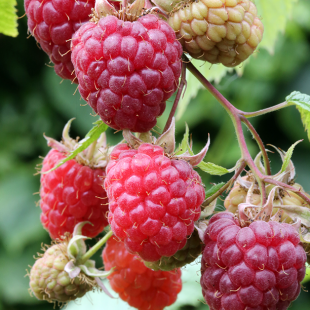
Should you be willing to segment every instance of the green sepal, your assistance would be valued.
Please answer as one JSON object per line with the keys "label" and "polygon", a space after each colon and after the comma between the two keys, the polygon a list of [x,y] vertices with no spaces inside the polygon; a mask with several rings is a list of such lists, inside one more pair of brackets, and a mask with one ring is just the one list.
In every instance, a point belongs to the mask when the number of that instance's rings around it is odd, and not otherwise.
{"label": "green sepal", "polygon": [[[57,163],[59,164],[56,165],[51,169],[47,171],[43,172],[40,173],[45,174],[46,174],[56,169],[66,162],[74,158],[80,153],[90,146],[91,144],[99,139],[100,135],[108,129],[108,126],[100,120],[99,120],[92,124],[96,125],[86,134],[85,138],[78,142],[74,150],[70,151],[68,156],[62,160]],[[72,120],[68,121],[71,122]]]}

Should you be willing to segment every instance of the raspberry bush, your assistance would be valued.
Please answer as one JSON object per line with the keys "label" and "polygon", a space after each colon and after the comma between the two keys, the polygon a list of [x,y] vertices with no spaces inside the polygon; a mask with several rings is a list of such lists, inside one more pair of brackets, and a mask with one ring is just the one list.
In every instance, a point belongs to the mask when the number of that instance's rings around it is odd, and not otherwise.
{"label": "raspberry bush", "polygon": [[[71,121],[65,126],[62,142],[46,137],[50,149],[39,168],[41,222],[53,240],[52,245],[41,254],[28,273],[30,280],[30,293],[38,299],[54,303],[65,303],[77,299],[94,290],[102,291],[113,297],[102,280],[107,277],[112,290],[131,306],[138,309],[160,310],[175,303],[182,288],[181,268],[193,263],[201,273],[200,285],[203,297],[211,310],[285,310],[298,298],[309,262],[310,232],[310,197],[296,178],[292,155],[299,141],[293,144],[286,152],[276,148],[281,157],[281,169],[273,175],[267,149],[257,131],[248,119],[295,105],[309,134],[310,96],[295,91],[288,95],[282,103],[252,112],[245,112],[228,101],[196,66],[200,61],[234,67],[247,60],[264,42],[264,20],[257,12],[256,6],[251,0],[148,1],[142,0],[120,1],[25,0],[24,4],[29,31],[48,55],[58,76],[78,84],[77,91],[99,118],[83,139],[71,139],[68,133]],[[204,124],[203,133],[206,144],[196,155],[195,131],[191,136],[188,127],[179,146],[175,142],[176,121],[175,114],[178,107],[183,106],[183,95],[191,97],[193,76],[215,98],[228,114],[233,124],[241,155],[232,169],[228,169],[204,160],[210,145],[208,124]],[[242,125],[249,130],[261,151],[255,158],[251,156]],[[234,173],[228,181],[210,186],[207,182],[203,183],[205,173],[218,176]],[[106,141],[105,133],[109,127],[110,132],[121,131],[123,136]],[[92,257],[102,249],[103,266],[98,267]],[[166,111],[167,119],[163,128],[156,126],[157,120]],[[218,207],[218,200],[224,193],[228,194],[223,202],[226,212]],[[166,106],[169,98],[173,98],[173,102],[167,115]],[[84,241],[96,237],[95,241]]]}

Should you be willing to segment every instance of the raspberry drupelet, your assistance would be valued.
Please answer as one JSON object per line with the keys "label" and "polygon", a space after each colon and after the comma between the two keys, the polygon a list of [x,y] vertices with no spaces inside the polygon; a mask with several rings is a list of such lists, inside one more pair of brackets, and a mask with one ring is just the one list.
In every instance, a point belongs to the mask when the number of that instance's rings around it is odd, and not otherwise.
{"label": "raspberry drupelet", "polygon": [[109,211],[108,219],[114,234],[125,243],[126,248],[132,253],[137,253],[146,261],[157,261],[163,256],[172,256],[186,244],[187,237],[191,235],[194,229],[194,223],[200,216],[201,211],[200,207],[205,195],[200,176],[186,160],[169,158],[161,146],[147,143],[142,143],[136,150],[124,144],[117,145],[111,154],[110,161],[106,169],[107,174],[104,184],[109,200]]}
{"label": "raspberry drupelet", "polygon": [[95,0],[24,0],[25,10],[28,20],[28,27],[30,32],[35,38],[42,48],[48,55],[53,63],[56,74],[65,79],[69,79],[77,83],[75,77],[74,68],[71,59],[71,52],[70,48],[72,36],[80,27],[84,23],[89,21],[89,15],[91,14],[91,10],[95,5]]}
{"label": "raspberry drupelet", "polygon": [[141,310],[161,310],[175,302],[178,294],[182,290],[181,270],[177,269],[168,272],[164,271],[154,271],[147,268],[138,256],[130,254],[126,249],[123,242],[118,241],[112,237],[108,241],[106,246],[103,251],[102,256],[106,272],[107,271],[114,267],[115,271],[108,277],[112,289],[119,294],[120,298],[125,301],[131,306]]}
{"label": "raspberry drupelet", "polygon": [[301,244],[298,232],[289,224],[272,221],[254,221],[247,227],[241,227],[239,222],[230,212],[222,212],[212,217],[206,230],[204,236],[205,247],[201,263],[201,283],[203,295],[211,310],[249,310],[253,309],[260,310],[284,310],[288,308],[291,302],[297,298],[300,292],[300,283],[304,278],[306,269],[305,265],[306,259],[306,254]]}
{"label": "raspberry drupelet", "polygon": [[178,85],[181,72],[181,61],[182,49],[181,45],[176,39],[175,33],[167,22],[150,13],[134,20],[125,7],[124,11],[114,11],[115,16],[109,15],[83,25],[75,34],[72,41],[72,60],[78,80],[80,94],[108,126],[118,130],[127,129],[136,132],[147,132],[156,125],[156,118],[164,112],[166,105],[166,100],[172,96]]}

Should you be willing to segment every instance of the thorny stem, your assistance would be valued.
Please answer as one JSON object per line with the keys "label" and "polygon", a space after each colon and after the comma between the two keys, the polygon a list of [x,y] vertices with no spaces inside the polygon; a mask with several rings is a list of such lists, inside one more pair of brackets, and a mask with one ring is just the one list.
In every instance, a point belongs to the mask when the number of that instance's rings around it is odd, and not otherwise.
{"label": "thorny stem", "polygon": [[112,230],[111,230],[91,248],[82,256],[80,260],[82,263],[82,264],[84,263],[94,255],[108,240],[113,234]]}
{"label": "thorny stem", "polygon": [[231,186],[242,172],[246,165],[246,163],[242,161],[240,167],[236,170],[234,176],[224,185],[214,194],[206,199],[203,203],[204,208],[205,207],[208,206],[211,202],[222,194],[225,190]]}
{"label": "thorny stem", "polygon": [[[259,144],[260,148],[264,148],[262,142],[260,144],[260,139],[253,126],[245,121],[246,116],[247,118],[265,114],[291,105],[290,103],[284,102],[273,107],[254,112],[244,112],[236,108],[213,86],[197,69],[186,57],[188,61],[187,68],[219,102],[228,113],[234,125],[243,160],[249,167],[254,175],[258,183],[260,189],[262,205],[266,204],[266,194],[265,183],[272,184],[285,188],[295,193],[310,205],[310,198],[299,189],[299,190],[285,183],[273,179],[268,175],[264,175],[256,166],[250,154],[246,144],[242,128],[241,122],[244,122],[249,128]],[[268,174],[270,172],[266,169]],[[211,202],[209,196],[209,203]],[[267,157],[265,154],[267,163]]]}
{"label": "thorny stem", "polygon": [[229,115],[234,125],[238,141],[242,155],[243,159],[252,171],[258,183],[260,189],[261,195],[261,199],[263,206],[266,201],[266,196],[265,185],[263,180],[264,176],[256,166],[249,152],[245,139],[242,128],[241,119],[242,114],[240,114],[240,110],[236,109],[212,84],[203,76],[191,62],[187,63],[187,67],[192,74],[201,82],[203,86],[209,90],[212,95],[216,98],[226,111]]}
{"label": "thorny stem", "polygon": [[166,132],[170,126],[174,115],[178,105],[183,89],[186,84],[186,64],[184,61],[182,64],[182,71],[181,78],[178,90],[175,98],[174,103],[171,110],[168,118],[164,129],[163,132]]}
{"label": "thorny stem", "polygon": [[270,164],[266,150],[262,141],[260,137],[255,129],[251,123],[243,116],[241,116],[241,120],[248,128],[252,134],[258,145],[262,153],[263,158],[264,160],[264,164],[267,175],[271,175],[271,171]]}

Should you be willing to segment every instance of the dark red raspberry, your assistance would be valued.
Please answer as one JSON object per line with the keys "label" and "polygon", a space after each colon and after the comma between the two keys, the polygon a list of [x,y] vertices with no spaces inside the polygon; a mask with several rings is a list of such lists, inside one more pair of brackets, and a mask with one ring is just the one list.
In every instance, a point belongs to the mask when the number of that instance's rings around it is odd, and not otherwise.
{"label": "dark red raspberry", "polygon": [[55,64],[54,69],[59,76],[65,79],[73,80],[77,83],[74,72],[74,68],[71,61],[71,54],[70,47],[72,36],[80,27],[84,23],[90,20],[91,9],[95,6],[95,0],[25,0],[24,4],[26,13],[28,18],[28,27],[30,31],[42,48],[48,55],[51,61]]}
{"label": "dark red raspberry", "polygon": [[[75,225],[80,222],[87,221],[91,222],[93,226],[88,224],[83,227],[82,231],[84,236],[94,237],[99,234],[108,223],[106,216],[108,209],[106,193],[102,186],[105,173],[103,169],[93,169],[87,166],[83,165],[72,159],[68,161],[53,171],[41,175],[41,179],[40,198],[41,196],[40,206],[42,210],[41,219],[42,224],[47,230],[52,238],[58,238],[66,232],[72,233]],[[53,149],[47,154],[43,162],[42,171],[47,171],[54,167],[58,162],[66,157],[66,154]]]}
{"label": "dark red raspberry", "polygon": [[112,289],[119,294],[120,298],[125,301],[131,306],[141,310],[161,310],[175,302],[178,294],[182,290],[181,269],[176,269],[172,271],[154,271],[147,268],[138,256],[130,254],[126,249],[123,242],[118,242],[112,236],[108,241],[106,246],[103,251],[102,255],[106,272],[115,266],[115,271],[108,277]]}
{"label": "dark red raspberry", "polygon": [[72,60],[79,83],[79,90],[81,95],[102,119],[106,124],[115,129],[129,129],[136,132],[146,132],[155,126],[157,117],[162,114],[165,109],[165,101],[172,96],[177,87],[181,71],[181,61],[182,47],[176,39],[173,29],[164,21],[152,14],[148,14],[133,22],[121,20],[114,16],[108,16],[100,19],[98,23],[90,22],[82,26],[75,34],[72,41]]}
{"label": "dark red raspberry", "polygon": [[200,207],[204,199],[205,194],[200,177],[190,164],[183,160],[170,159],[165,155],[162,147],[155,145],[144,143],[137,149],[130,149],[125,143],[116,147],[111,154],[111,158],[106,170],[107,174],[104,185],[109,199],[109,221],[114,234],[125,243],[126,249],[133,253],[137,253],[146,261],[157,261],[163,256],[172,256],[186,244],[187,236],[191,235],[194,229],[194,222],[200,217],[201,211]]}
{"label": "dark red raspberry", "polygon": [[300,283],[304,278],[306,269],[305,265],[306,259],[306,254],[301,244],[297,231],[291,226],[285,223],[257,221],[251,223],[249,227],[241,227],[231,214],[230,219],[225,211],[225,217],[212,217],[204,236],[205,248],[203,253],[201,271],[202,271],[201,282],[203,295],[211,310],[248,310],[252,309],[261,310],[284,310],[288,308],[291,302],[297,298],[300,292]]}

